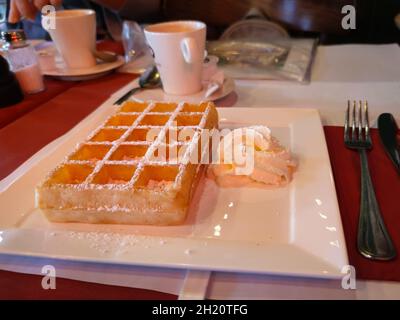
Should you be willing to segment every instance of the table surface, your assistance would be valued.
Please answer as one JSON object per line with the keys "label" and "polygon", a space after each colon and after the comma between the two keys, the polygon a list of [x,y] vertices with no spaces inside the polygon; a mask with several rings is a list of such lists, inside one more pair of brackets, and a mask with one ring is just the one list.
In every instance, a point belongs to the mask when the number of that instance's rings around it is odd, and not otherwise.
{"label": "table surface", "polygon": [[[4,108],[0,108],[0,129],[4,127],[38,107],[46,102],[47,102],[78,84],[76,82],[62,81],[58,80],[55,78],[45,77],[45,84],[46,90],[36,94],[26,95],[22,102],[12,106]],[[97,44],[97,50],[107,50],[115,52],[119,54],[123,54],[123,48],[120,43],[112,42],[101,42]],[[44,41],[42,40],[33,40],[31,45],[38,45]]]}
{"label": "table surface", "polygon": [[[400,50],[398,45],[345,45],[345,46],[318,47],[311,83],[307,85],[293,83],[269,81],[237,81],[236,92],[218,103],[243,107],[271,107],[316,108],[320,110],[322,120],[325,125],[341,125],[347,99],[368,99],[370,107],[372,121],[383,111],[392,113],[400,121]],[[128,74],[112,74],[100,79],[79,83],[64,82],[47,79],[46,83],[48,90],[36,96],[31,96],[22,103],[7,109],[0,110],[0,152],[3,156],[0,165],[0,179],[4,178],[40,149],[69,130],[117,90],[127,84],[131,84],[136,75]],[[0,289],[0,298],[114,298],[175,299],[180,290],[185,276],[184,272],[173,270],[146,270],[116,266],[90,265],[85,266],[60,261],[56,262],[59,277],[89,281],[85,282],[65,279],[57,281],[57,290],[46,291],[41,288],[41,276],[20,273],[40,274],[40,269],[47,260],[15,258],[0,256],[0,269],[9,271],[0,271]],[[240,275],[240,285],[231,274],[213,273],[207,293],[208,298],[378,298],[400,298],[400,284],[375,281],[357,281],[357,291],[341,289],[338,281],[296,279],[262,276]],[[94,283],[99,277],[104,277],[103,284]],[[154,290],[134,289],[140,287]]]}

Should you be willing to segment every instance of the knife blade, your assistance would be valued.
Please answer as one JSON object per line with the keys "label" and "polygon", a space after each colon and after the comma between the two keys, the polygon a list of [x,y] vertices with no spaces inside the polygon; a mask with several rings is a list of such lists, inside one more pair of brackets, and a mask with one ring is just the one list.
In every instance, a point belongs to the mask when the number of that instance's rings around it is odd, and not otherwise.
{"label": "knife blade", "polygon": [[389,157],[392,161],[399,175],[400,175],[400,156],[399,143],[397,139],[398,129],[396,122],[392,114],[388,113],[384,113],[379,116],[378,121],[378,127],[380,139],[382,143],[385,148],[385,150]]}

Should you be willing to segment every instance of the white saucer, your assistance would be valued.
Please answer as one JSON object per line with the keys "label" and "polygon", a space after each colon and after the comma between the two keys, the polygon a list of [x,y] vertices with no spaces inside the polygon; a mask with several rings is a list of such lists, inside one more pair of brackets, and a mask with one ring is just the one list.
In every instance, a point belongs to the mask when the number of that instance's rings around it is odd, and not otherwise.
{"label": "white saucer", "polygon": [[110,63],[102,62],[97,64],[93,67],[88,68],[72,69],[66,68],[64,63],[59,61],[56,64],[56,68],[52,69],[46,69],[42,71],[44,75],[56,77],[62,80],[71,81],[79,81],[95,79],[104,75],[123,65],[124,63],[124,59],[122,56],[118,56],[118,59],[115,61]]}
{"label": "white saucer", "polygon": [[235,83],[233,79],[229,77],[225,77],[224,83],[222,88],[221,88],[209,97],[205,98],[206,87],[200,92],[190,95],[183,96],[179,95],[170,95],[165,93],[161,88],[155,89],[151,89],[142,90],[130,98],[132,99],[142,101],[154,100],[158,101],[162,101],[177,102],[184,101],[194,103],[198,103],[201,101],[214,101],[222,98],[234,91],[235,87]]}

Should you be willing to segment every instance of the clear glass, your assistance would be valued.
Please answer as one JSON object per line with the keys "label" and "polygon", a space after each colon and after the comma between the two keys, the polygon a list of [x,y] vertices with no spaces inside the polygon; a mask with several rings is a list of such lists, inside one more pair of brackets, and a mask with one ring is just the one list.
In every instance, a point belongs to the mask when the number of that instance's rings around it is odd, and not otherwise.
{"label": "clear glass", "polygon": [[36,53],[34,49],[31,45],[24,45],[26,46],[16,47],[9,46],[5,52],[5,56],[9,63],[11,71],[15,73],[17,79],[22,89],[26,94],[30,94],[42,91],[45,89],[43,78]]}
{"label": "clear glass", "polygon": [[125,53],[125,57],[126,63],[128,63],[148,53],[149,49],[145,39],[144,33],[141,27],[137,23],[133,21],[126,20],[123,22],[122,37],[122,41]]}

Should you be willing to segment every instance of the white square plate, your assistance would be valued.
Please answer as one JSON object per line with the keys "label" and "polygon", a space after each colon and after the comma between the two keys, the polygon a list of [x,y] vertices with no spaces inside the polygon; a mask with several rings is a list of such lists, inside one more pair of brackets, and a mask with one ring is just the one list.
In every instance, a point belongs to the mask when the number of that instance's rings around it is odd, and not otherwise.
{"label": "white square plate", "polygon": [[212,180],[204,179],[197,190],[185,225],[164,227],[75,224],[55,224],[48,222],[40,211],[34,208],[34,187],[77,143],[82,140],[108,116],[116,110],[109,100],[67,134],[43,149],[0,184],[0,254],[6,254],[47,257],[73,260],[134,265],[275,274],[314,277],[335,278],[340,276],[342,267],[348,264],[344,238],[329,158],[318,111],[311,109],[278,109],[218,108],[221,127],[231,128],[258,124],[269,126],[281,143],[291,149],[299,165],[292,182],[285,188],[268,190],[251,188],[219,189]]}

